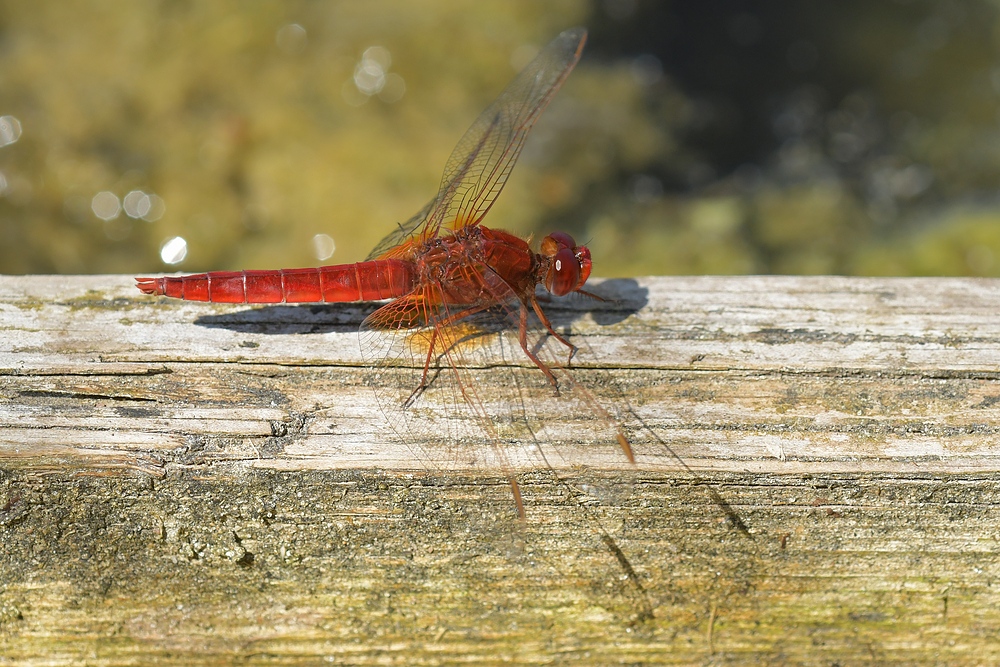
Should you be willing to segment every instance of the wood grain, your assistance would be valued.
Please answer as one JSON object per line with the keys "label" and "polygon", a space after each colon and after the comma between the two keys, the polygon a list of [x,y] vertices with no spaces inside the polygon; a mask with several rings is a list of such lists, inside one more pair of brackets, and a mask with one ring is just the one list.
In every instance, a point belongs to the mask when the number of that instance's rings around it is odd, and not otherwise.
{"label": "wood grain", "polygon": [[[371,304],[255,307],[187,303],[142,297],[123,276],[0,277],[0,664],[204,664],[235,661],[276,664],[447,664],[452,663],[719,664],[986,664],[998,661],[998,512],[1000,496],[1000,281],[964,279],[867,279],[828,277],[701,277],[603,281],[596,288],[608,301],[569,300],[549,306],[555,322],[582,348],[573,362],[573,378],[622,421],[638,457],[632,467],[613,443],[587,437],[592,425],[559,400],[538,401],[539,441],[503,443],[500,468],[473,443],[438,437],[428,428],[409,441],[391,431],[370,387],[356,329]],[[527,522],[517,522],[504,470],[516,471],[525,495]],[[510,369],[472,370],[486,388],[501,386]]]}

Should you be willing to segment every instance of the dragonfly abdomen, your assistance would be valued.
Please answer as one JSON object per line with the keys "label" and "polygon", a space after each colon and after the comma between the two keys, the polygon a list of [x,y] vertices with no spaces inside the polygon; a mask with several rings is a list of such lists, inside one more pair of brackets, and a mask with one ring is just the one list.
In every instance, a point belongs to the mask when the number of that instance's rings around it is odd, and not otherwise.
{"label": "dragonfly abdomen", "polygon": [[395,298],[409,293],[414,288],[414,273],[412,263],[401,260],[377,260],[368,262],[312,268],[204,273],[156,278],[137,278],[137,286],[143,293],[162,295],[187,300],[223,303],[286,303],[363,301]]}

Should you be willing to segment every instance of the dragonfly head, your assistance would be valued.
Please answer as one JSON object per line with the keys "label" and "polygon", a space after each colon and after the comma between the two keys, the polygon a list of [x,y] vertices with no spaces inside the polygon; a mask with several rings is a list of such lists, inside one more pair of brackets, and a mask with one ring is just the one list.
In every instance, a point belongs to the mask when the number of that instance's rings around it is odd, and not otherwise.
{"label": "dragonfly head", "polygon": [[590,274],[592,265],[590,251],[586,246],[577,246],[574,239],[568,234],[563,232],[554,232],[543,239],[541,245],[541,254],[549,259],[549,265],[545,277],[545,287],[551,293],[557,296],[563,296],[581,288],[587,280]]}

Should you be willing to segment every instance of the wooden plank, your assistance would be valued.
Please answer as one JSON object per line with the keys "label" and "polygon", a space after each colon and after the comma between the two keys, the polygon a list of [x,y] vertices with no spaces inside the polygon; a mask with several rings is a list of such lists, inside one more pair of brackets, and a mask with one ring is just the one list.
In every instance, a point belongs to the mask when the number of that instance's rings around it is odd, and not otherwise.
{"label": "wooden plank", "polygon": [[[622,420],[638,457],[634,467],[572,400],[536,394],[537,442],[506,442],[496,450],[440,434],[462,432],[460,421],[440,420],[399,437],[388,425],[371,388],[356,329],[371,305],[245,307],[177,302],[138,296],[128,276],[0,277],[0,656],[17,664],[190,664],[223,662],[401,664],[573,662],[583,664],[729,662],[995,663],[997,513],[1000,490],[1000,281],[962,279],[866,279],[827,277],[702,277],[604,281],[595,288],[610,301],[552,303],[554,320],[582,349],[573,362],[575,380]],[[512,357],[521,369],[477,368],[485,405],[509,378],[529,377],[530,363]],[[504,470],[519,474],[529,518],[517,522]]]}

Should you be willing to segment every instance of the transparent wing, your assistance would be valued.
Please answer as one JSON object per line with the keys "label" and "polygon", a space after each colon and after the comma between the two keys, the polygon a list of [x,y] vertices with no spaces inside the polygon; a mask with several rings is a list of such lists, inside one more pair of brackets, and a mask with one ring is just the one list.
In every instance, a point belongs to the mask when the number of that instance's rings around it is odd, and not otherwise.
{"label": "transparent wing", "polygon": [[390,258],[398,255],[398,249],[406,245],[412,240],[422,235],[414,233],[427,219],[437,201],[437,197],[416,214],[406,222],[401,224],[392,232],[383,238],[369,254],[365,261],[383,258]]}
{"label": "transparent wing", "polygon": [[369,255],[368,259],[392,256],[395,248],[409,241],[418,242],[436,236],[442,226],[453,229],[477,223],[485,216],[501,191],[535,122],[578,61],[587,36],[586,29],[578,27],[563,32],[548,44],[477,119],[462,137],[447,161],[438,194],[419,213],[384,238]]}
{"label": "transparent wing", "polygon": [[[429,471],[477,472],[513,480],[523,471],[551,470],[561,478],[582,467],[602,467],[611,458],[621,461],[625,456],[619,445],[620,427],[616,417],[600,406],[567,365],[568,349],[554,338],[532,314],[527,321],[526,345],[550,370],[558,383],[558,390],[524,352],[519,341],[520,301],[483,281],[483,288],[495,291],[489,300],[498,305],[485,309],[440,306],[428,308],[428,295],[416,295],[388,304],[368,318],[361,332],[362,349],[368,369],[368,383],[373,387],[380,408],[393,431]],[[414,322],[413,329],[382,328],[400,322]]]}

